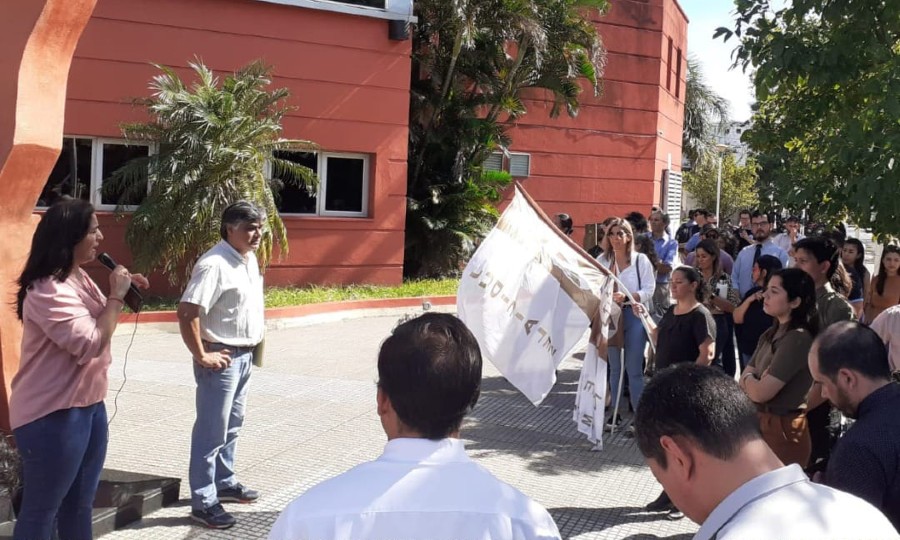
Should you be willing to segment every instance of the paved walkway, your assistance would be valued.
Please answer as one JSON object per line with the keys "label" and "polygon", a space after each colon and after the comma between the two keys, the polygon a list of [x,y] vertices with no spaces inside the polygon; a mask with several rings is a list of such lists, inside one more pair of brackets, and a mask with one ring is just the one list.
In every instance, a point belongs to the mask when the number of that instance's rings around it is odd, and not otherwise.
{"label": "paved walkway", "polygon": [[[194,385],[189,358],[177,334],[139,330],[123,365],[131,335],[121,331],[114,339],[110,394],[107,403],[110,416],[119,409],[111,425],[107,467],[182,478],[181,503],[145,517],[143,521],[104,537],[111,539],[177,539],[264,538],[283,506],[313,485],[379,455],[385,441],[375,410],[375,362],[378,346],[398,320],[395,316],[351,320],[273,331],[267,336],[267,366],[253,373],[246,421],[238,446],[239,480],[264,493],[257,505],[230,505],[240,523],[228,531],[209,531],[190,524],[187,475],[190,435],[194,414]],[[547,506],[566,539],[617,539],[690,538],[697,527],[687,520],[672,523],[659,514],[642,513],[641,508],[658,494],[659,488],[630,439],[614,438],[601,453],[589,452],[589,444],[577,433],[570,417],[581,363],[572,357],[561,366],[560,381],[543,405],[535,408],[486,363],[481,400],[461,431],[471,455],[495,474]],[[124,366],[128,380],[117,396]]]}

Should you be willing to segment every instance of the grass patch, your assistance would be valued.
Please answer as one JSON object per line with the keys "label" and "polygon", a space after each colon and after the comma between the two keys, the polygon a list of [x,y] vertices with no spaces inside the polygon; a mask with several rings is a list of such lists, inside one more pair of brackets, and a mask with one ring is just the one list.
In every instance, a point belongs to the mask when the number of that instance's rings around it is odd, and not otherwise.
{"label": "grass patch", "polygon": [[[455,278],[453,279],[408,281],[396,286],[360,285],[333,286],[283,287],[268,287],[265,292],[265,303],[267,308],[284,307],[339,301],[417,297],[455,295],[460,281]],[[147,311],[170,311],[176,308],[178,300],[169,298],[147,297],[144,308]]]}

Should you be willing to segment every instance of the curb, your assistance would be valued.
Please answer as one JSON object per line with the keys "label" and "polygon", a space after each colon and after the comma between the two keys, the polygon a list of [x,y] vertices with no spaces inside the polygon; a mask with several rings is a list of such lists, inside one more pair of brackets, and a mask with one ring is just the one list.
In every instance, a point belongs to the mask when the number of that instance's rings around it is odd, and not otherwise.
{"label": "curb", "polygon": [[[287,328],[312,325],[343,320],[379,316],[401,316],[410,313],[411,309],[424,312],[432,309],[443,312],[456,311],[456,295],[451,296],[415,297],[332,302],[266,309],[265,314],[267,330],[275,330]],[[175,311],[157,311],[121,315],[115,334],[133,333],[131,324],[140,327],[142,334],[145,330],[178,333],[178,323]]]}

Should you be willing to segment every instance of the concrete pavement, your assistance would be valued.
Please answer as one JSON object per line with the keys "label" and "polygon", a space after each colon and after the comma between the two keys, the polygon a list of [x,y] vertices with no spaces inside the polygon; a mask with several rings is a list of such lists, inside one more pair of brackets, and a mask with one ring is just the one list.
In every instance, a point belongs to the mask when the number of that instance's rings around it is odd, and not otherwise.
{"label": "concrete pavement", "polygon": [[[181,503],[149,515],[140,522],[104,537],[111,539],[185,539],[264,538],[283,506],[313,485],[379,455],[385,441],[375,410],[375,361],[379,345],[399,319],[395,315],[335,321],[270,331],[267,338],[266,367],[254,371],[245,424],[238,443],[237,466],[241,482],[262,492],[262,499],[254,505],[226,505],[239,519],[238,525],[226,531],[210,531],[191,524],[187,517],[190,511],[187,474],[190,436],[194,415],[194,385],[190,360],[178,334],[140,328],[131,343],[131,325],[121,327],[113,341],[113,363],[107,407],[112,420],[107,468],[182,477]],[[631,440],[616,435],[601,453],[590,452],[588,442],[576,431],[571,415],[581,362],[571,357],[562,364],[558,383],[544,404],[535,408],[499,375],[492,365],[485,364],[482,398],[461,432],[471,455],[500,478],[527,493],[549,509],[565,538],[590,539],[690,538],[697,526],[687,520],[667,521],[663,514],[646,514],[640,508],[658,495],[660,489]]]}

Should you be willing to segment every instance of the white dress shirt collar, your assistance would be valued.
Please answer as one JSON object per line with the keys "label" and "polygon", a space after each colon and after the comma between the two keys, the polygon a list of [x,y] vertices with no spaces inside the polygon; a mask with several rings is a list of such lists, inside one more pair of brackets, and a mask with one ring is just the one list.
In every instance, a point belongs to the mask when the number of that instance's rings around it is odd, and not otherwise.
{"label": "white dress shirt collar", "polygon": [[766,496],[775,491],[800,482],[809,482],[808,478],[798,464],[792,464],[761,475],[745,483],[720,502],[704,522],[698,533],[694,536],[694,540],[709,540],[714,539],[719,531],[724,527],[743,509],[755,501]]}
{"label": "white dress shirt collar", "polygon": [[452,438],[446,438],[438,440],[433,440],[422,438],[397,438],[388,441],[379,460],[392,462],[434,464],[453,462],[464,462],[470,459],[466,454],[464,444],[460,439]]}
{"label": "white dress shirt collar", "polygon": [[222,247],[224,253],[230,258],[239,263],[246,266],[250,258],[246,256],[240,254],[230,243],[223,239],[219,243]]}

